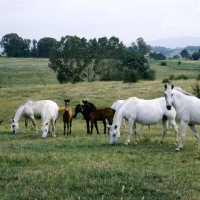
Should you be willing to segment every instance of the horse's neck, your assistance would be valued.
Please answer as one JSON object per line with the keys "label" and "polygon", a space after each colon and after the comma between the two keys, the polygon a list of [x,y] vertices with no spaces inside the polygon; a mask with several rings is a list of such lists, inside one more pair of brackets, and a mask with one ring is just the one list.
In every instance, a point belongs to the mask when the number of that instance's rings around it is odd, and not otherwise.
{"label": "horse's neck", "polygon": [[24,105],[23,105],[19,107],[13,117],[13,120],[16,122],[18,122],[23,114],[25,113],[23,113],[24,109]]}
{"label": "horse's neck", "polygon": [[120,106],[120,109],[119,107],[115,113],[113,120],[113,125],[119,125],[120,127],[123,117],[124,117],[123,114],[123,110]]}
{"label": "horse's neck", "polygon": [[189,96],[188,96],[184,94],[179,91],[175,91],[175,94],[173,95],[174,101],[173,99],[173,104],[171,104],[175,107],[174,108],[182,107],[182,105],[185,99],[186,100],[187,100]]}

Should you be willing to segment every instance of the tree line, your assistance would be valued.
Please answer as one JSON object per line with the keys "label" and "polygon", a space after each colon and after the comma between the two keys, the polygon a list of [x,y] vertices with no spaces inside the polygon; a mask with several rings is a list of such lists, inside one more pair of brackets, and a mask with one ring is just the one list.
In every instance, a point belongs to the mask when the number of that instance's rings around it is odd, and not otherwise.
{"label": "tree line", "polygon": [[80,38],[76,36],[68,36],[62,37],[60,41],[58,41],[53,38],[44,37],[37,42],[36,40],[24,39],[13,33],[4,35],[0,42],[1,46],[7,54],[7,56],[14,57],[44,57],[49,58],[49,67],[56,72],[58,81],[61,83],[73,82],[73,83],[85,80],[89,81],[102,80],[106,81],[113,80],[121,80],[125,82],[136,82],[141,79],[148,80],[154,80],[156,76],[155,71],[150,68],[147,58],[145,56],[150,52],[151,48],[150,46],[146,44],[143,38],[139,38],[128,47],[125,46],[118,38],[114,36],[110,38],[104,37],[96,39],[96,38],[88,40],[84,38]]}

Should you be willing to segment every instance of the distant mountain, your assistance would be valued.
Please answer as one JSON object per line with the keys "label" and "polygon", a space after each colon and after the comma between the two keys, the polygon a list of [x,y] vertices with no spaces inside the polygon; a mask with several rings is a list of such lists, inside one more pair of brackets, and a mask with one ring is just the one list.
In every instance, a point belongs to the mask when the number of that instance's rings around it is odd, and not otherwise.
{"label": "distant mountain", "polygon": [[163,47],[175,49],[176,48],[184,48],[188,46],[200,46],[200,37],[192,37],[188,36],[184,36],[182,37],[165,38],[164,38],[153,41],[147,41],[146,43],[147,45],[156,46],[161,46]]}

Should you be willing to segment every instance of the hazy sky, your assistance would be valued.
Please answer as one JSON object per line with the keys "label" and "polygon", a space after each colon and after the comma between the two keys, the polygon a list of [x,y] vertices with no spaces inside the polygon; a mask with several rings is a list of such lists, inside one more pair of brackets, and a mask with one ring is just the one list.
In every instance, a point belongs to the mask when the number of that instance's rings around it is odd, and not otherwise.
{"label": "hazy sky", "polygon": [[137,38],[142,37],[146,42],[163,38],[186,36],[200,37],[200,0],[0,0],[0,39],[5,35],[9,33],[16,33],[24,39],[34,39],[38,40],[44,37],[51,37],[59,40],[63,36],[69,35],[81,37],[88,39],[98,38],[106,36],[108,38],[113,36],[117,37],[125,44],[129,44],[136,41]]}

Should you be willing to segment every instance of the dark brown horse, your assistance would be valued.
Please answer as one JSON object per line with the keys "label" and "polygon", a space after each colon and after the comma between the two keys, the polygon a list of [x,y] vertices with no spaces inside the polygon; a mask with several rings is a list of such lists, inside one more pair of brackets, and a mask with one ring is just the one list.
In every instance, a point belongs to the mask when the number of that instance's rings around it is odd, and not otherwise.
{"label": "dark brown horse", "polygon": [[[83,111],[82,106],[80,103],[76,105],[75,110],[73,117],[74,118],[76,118],[77,114],[80,112],[83,116],[86,121],[87,133],[88,134],[92,133],[90,131],[89,125],[89,121],[91,121],[90,118],[89,114],[89,110],[88,109],[84,109]],[[95,105],[91,103],[91,105],[93,108],[97,108],[94,106]]]}
{"label": "dark brown horse", "polygon": [[71,129],[72,123],[73,113],[72,109],[69,105],[70,100],[68,99],[69,100],[64,100],[65,102],[65,111],[63,115],[64,131],[64,136],[66,133],[65,134],[66,127],[66,123],[67,125],[67,135],[71,135]]}
{"label": "dark brown horse", "polygon": [[88,130],[89,128],[89,121],[91,121],[91,135],[93,131],[93,126],[95,125],[96,130],[99,135],[99,133],[97,123],[97,121],[102,121],[104,125],[104,134],[106,134],[106,118],[109,124],[112,124],[113,117],[114,115],[114,111],[113,109],[109,107],[103,108],[95,108],[93,104],[87,101],[83,101],[83,105],[78,105],[80,111],[83,114],[84,118],[87,116],[88,122]]}

